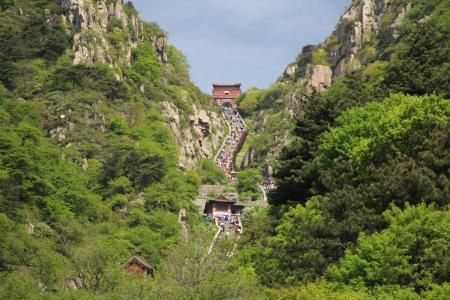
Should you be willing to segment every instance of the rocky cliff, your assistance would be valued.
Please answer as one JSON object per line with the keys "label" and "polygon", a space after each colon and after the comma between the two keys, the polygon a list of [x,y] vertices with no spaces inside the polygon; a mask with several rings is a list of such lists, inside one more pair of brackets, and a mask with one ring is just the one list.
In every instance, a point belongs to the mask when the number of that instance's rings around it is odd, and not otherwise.
{"label": "rocky cliff", "polygon": [[[384,60],[388,59],[399,35],[399,30],[403,20],[416,2],[411,0],[354,0],[342,16],[332,32],[323,42],[317,45],[308,45],[304,47],[295,62],[288,65],[276,84],[267,90],[265,95],[261,96],[262,102],[269,102],[256,109],[250,116],[256,124],[252,141],[267,140],[259,145],[246,146],[253,153],[245,153],[245,165],[251,165],[254,157],[270,159],[276,157],[284,146],[290,142],[290,129],[289,125],[273,127],[273,123],[288,124],[292,117],[300,113],[304,104],[312,99],[315,93],[322,93],[328,88],[339,78],[353,71],[368,65],[377,60]],[[275,93],[277,99],[270,95]]]}
{"label": "rocky cliff", "polygon": [[398,35],[398,30],[407,12],[411,9],[413,1],[409,0],[402,1],[388,0],[355,0],[340,19],[331,35],[326,38],[324,42],[318,45],[312,45],[304,47],[302,52],[298,57],[296,61],[288,66],[279,81],[298,81],[302,79],[310,80],[310,87],[317,88],[321,83],[312,78],[317,72],[308,72],[310,68],[319,65],[330,68],[331,72],[328,72],[326,82],[331,81],[330,75],[335,78],[348,73],[356,69],[370,61],[375,56],[377,51],[383,50],[387,46],[382,43],[393,43]]}
{"label": "rocky cliff", "polygon": [[[147,41],[152,42],[159,54],[162,62],[167,62],[167,55],[165,49],[167,42],[164,36],[150,35],[146,32],[145,23],[141,21],[132,8],[128,5],[124,5],[122,0],[110,1],[68,0],[62,0],[62,7],[64,14],[64,20],[69,24],[73,25],[75,30],[73,52],[74,50],[74,64],[93,64],[98,62],[105,63],[118,70],[124,66],[129,66],[131,63],[132,49],[136,47],[138,43]],[[121,74],[117,74],[119,80]]]}
{"label": "rocky cliff", "polygon": [[196,105],[192,105],[193,114],[189,116],[189,122],[188,126],[183,126],[182,117],[180,110],[176,106],[169,102],[165,101],[162,105],[164,113],[169,121],[170,128],[174,134],[177,142],[180,147],[180,157],[181,161],[180,166],[183,169],[191,169],[200,158],[213,158],[215,151],[217,151],[224,136],[223,120],[216,112],[204,110]]}
{"label": "rocky cliff", "polygon": [[[176,66],[169,59],[169,50],[172,54],[177,51],[167,43],[166,33],[155,24],[145,22],[140,19],[136,10],[130,2],[124,4],[122,0],[109,1],[75,0],[62,0],[63,21],[73,37],[72,57],[74,65],[93,66],[99,63],[108,65],[113,71],[117,81],[137,86],[139,93],[144,97],[156,103],[168,126],[172,131],[180,150],[180,166],[187,169],[192,168],[198,159],[212,157],[223,135],[223,122],[216,112],[211,111],[211,106],[205,98],[190,82],[188,75],[180,74]],[[70,132],[88,124],[95,126],[98,131],[106,134],[108,130],[109,115],[114,115],[110,108],[108,114],[107,104],[98,101],[92,105],[78,108],[85,117],[84,124],[80,125],[62,119],[55,122],[53,127],[49,129],[51,136],[60,143],[66,145],[66,137],[70,136]],[[135,58],[133,52],[142,44],[150,45],[154,51],[160,63],[141,63],[138,67],[145,70],[155,68],[160,74],[156,82],[151,82],[147,79],[140,82],[136,79],[133,63]],[[135,117],[128,115],[125,111],[124,116],[127,122],[131,125],[135,122]],[[180,105],[192,108],[184,110],[177,109]],[[55,114],[61,108],[55,107]],[[160,94],[157,90],[164,90]],[[103,112],[98,108],[103,107]]]}
{"label": "rocky cliff", "polygon": [[381,31],[385,31],[394,39],[398,36],[397,31],[407,12],[411,7],[411,1],[375,0],[360,0],[355,2],[341,18],[334,31],[330,37],[325,41],[324,46],[326,47],[335,42],[334,47],[329,48],[328,53],[333,69],[333,75],[338,76],[342,75],[359,67],[365,54],[360,52],[369,45],[375,46],[379,37]]}

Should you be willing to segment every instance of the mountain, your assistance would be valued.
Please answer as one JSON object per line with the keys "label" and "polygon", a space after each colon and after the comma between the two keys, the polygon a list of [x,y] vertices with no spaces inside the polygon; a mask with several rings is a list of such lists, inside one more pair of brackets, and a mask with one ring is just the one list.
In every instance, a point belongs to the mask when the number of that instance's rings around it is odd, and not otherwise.
{"label": "mountain", "polygon": [[[277,82],[266,90],[250,89],[238,101],[250,133],[239,159],[246,170],[238,174],[236,185],[228,183],[225,175],[210,159],[222,142],[227,129],[210,97],[200,92],[190,80],[186,57],[167,41],[167,33],[154,23],[142,22],[132,2],[117,0],[1,0],[0,13],[0,299],[350,299],[448,299],[449,292],[450,188],[450,93],[449,0],[354,0],[330,35],[322,44],[306,46]],[[213,219],[199,217],[199,207],[194,205],[201,184],[229,184],[219,188],[225,191],[251,192],[250,202],[262,194],[261,170],[277,179],[266,201],[251,202],[239,222],[241,233],[236,240],[220,233]]]}
{"label": "mountain", "polygon": [[[162,121],[169,125],[180,151],[180,167],[191,169],[200,158],[212,157],[222,137],[223,124],[209,99],[189,81],[188,67],[185,56],[167,42],[166,33],[155,24],[146,23],[140,20],[132,4],[123,5],[122,1],[62,1],[61,5],[57,2],[48,1],[49,5],[39,4],[44,11],[35,11],[27,2],[5,11],[4,31],[11,30],[16,33],[23,30],[22,36],[16,36],[3,55],[15,56],[16,64],[11,72],[16,72],[17,76],[8,76],[4,80],[6,86],[12,87],[17,98],[31,100],[39,97],[44,99],[50,89],[54,93],[48,103],[47,130],[60,145],[77,148],[89,147],[86,140],[76,135],[90,131],[97,142],[107,137],[109,122],[122,122],[124,126],[138,126],[151,108],[163,117]],[[96,76],[104,78],[106,86],[97,87],[80,95],[67,97],[67,83],[61,85],[61,81],[72,81],[74,91],[77,86],[78,78],[88,73],[93,81]],[[48,74],[38,74],[44,64],[47,68],[50,63],[53,64],[53,87],[42,86],[38,79]],[[65,126],[61,126],[60,115],[66,115],[68,121]],[[93,154],[83,149],[81,155],[89,160]],[[25,39],[28,47],[20,48],[21,39]],[[7,24],[5,20],[19,20],[18,24]],[[69,72],[65,69],[67,65],[74,63]],[[130,102],[122,100],[133,100],[135,106],[130,108]],[[146,107],[137,107],[146,102]],[[105,95],[99,95],[98,90]]]}
{"label": "mountain", "polygon": [[[402,91],[408,93],[443,93],[448,97],[449,84],[447,78],[448,73],[447,62],[446,38],[447,24],[442,20],[429,20],[430,17],[445,18],[447,1],[371,0],[354,1],[342,16],[331,34],[321,44],[305,46],[295,61],[289,65],[276,83],[266,90],[251,89],[241,100],[241,107],[250,120],[250,124],[254,123],[254,133],[246,147],[251,150],[246,153],[245,167],[255,161],[258,166],[266,161],[273,165],[273,160],[291,140],[292,123],[284,120],[291,120],[301,113],[304,105],[313,99],[316,93],[322,93],[333,85],[337,85],[352,76],[357,76],[370,83],[371,87],[377,85],[379,94],[369,96],[382,98],[390,92]],[[412,43],[411,39],[418,37],[419,33],[431,35],[422,38],[419,50],[427,53],[405,53],[403,47]],[[422,56],[423,61],[415,60],[416,65],[398,66],[402,62],[407,62],[407,55]],[[429,56],[433,51],[438,52],[434,62]],[[417,73],[412,79],[408,73]],[[410,57],[408,63],[415,58]]]}
{"label": "mountain", "polygon": [[[232,286],[237,281],[245,281],[241,275],[220,268],[224,263],[220,256],[220,248],[208,257],[195,255],[196,251],[209,247],[210,228],[198,218],[198,209],[193,203],[201,183],[223,181],[225,175],[215,167],[211,159],[224,138],[224,122],[211,98],[201,92],[189,79],[189,67],[186,57],[167,41],[167,33],[156,24],[142,21],[132,3],[119,0],[38,0],[0,1],[0,293],[0,299],[114,299],[155,297],[151,289],[157,289],[164,299],[198,294],[201,287],[205,294],[212,292],[212,283],[217,276],[230,276]],[[139,278],[123,271],[125,265],[135,254],[158,271],[159,280]],[[190,269],[181,274],[173,273],[184,260],[191,260]],[[189,243],[182,233],[182,227],[189,230]],[[182,224],[178,217],[182,211],[188,220]],[[230,294],[227,284],[217,292]],[[185,276],[193,281],[178,280],[178,276]],[[197,268],[205,268],[200,274]]]}
{"label": "mountain", "polygon": [[[75,65],[81,64],[90,65],[97,63],[108,64],[115,72],[115,78],[122,80],[128,75],[126,79],[134,83],[135,87],[139,87],[139,91],[150,99],[156,98],[160,101],[160,97],[151,94],[155,88],[140,78],[134,78],[135,74],[124,74],[124,70],[134,67],[139,69],[151,66],[138,65],[145,62],[136,61],[139,51],[153,51],[162,67],[156,74],[169,88],[167,101],[161,101],[163,115],[167,116],[167,121],[175,136],[176,141],[180,149],[181,167],[191,169],[200,158],[211,158],[215,149],[219,148],[219,143],[222,138],[223,124],[217,113],[211,110],[212,106],[204,95],[189,81],[187,59],[172,46],[168,45],[166,35],[156,24],[148,24],[141,21],[131,4],[123,5],[122,1],[110,2],[100,1],[94,5],[88,1],[62,1],[63,17],[65,22],[74,26],[73,61]],[[144,49],[150,45],[153,49]]]}

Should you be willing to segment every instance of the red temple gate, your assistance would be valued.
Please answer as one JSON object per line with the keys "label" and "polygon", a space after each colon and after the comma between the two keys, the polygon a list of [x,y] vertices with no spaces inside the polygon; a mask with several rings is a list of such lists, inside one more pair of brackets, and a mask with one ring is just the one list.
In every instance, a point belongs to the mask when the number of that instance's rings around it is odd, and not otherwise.
{"label": "red temple gate", "polygon": [[213,92],[212,96],[216,103],[220,106],[228,105],[229,106],[236,107],[237,105],[237,99],[241,93],[241,86],[240,82],[235,84],[213,84]]}

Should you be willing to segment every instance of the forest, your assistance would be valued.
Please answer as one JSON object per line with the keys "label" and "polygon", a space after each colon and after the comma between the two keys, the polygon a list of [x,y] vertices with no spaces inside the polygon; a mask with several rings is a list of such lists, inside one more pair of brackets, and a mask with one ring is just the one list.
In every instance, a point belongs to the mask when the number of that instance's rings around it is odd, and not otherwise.
{"label": "forest", "polygon": [[[243,263],[253,266],[261,282],[271,288],[271,298],[283,299],[446,299],[450,293],[449,282],[449,191],[450,104],[448,99],[450,71],[449,57],[450,1],[412,1],[413,7],[401,27],[401,33],[397,39],[388,41],[381,30],[370,46],[375,50],[362,67],[336,80],[325,92],[312,94],[291,125],[292,141],[281,152],[275,163],[276,168],[277,188],[270,194],[270,208],[253,212],[249,218],[239,258]],[[270,99],[286,99],[294,87],[292,83],[282,84],[278,83],[267,90],[251,90],[240,98],[242,108],[253,122],[257,122],[260,111],[265,108],[270,118],[274,117],[273,111],[281,111],[284,103]],[[270,134],[263,130],[254,137],[253,146],[263,154],[270,149]],[[326,64],[327,57],[313,58],[311,63]],[[272,132],[281,127],[266,125]],[[299,56],[299,65],[305,57]]]}

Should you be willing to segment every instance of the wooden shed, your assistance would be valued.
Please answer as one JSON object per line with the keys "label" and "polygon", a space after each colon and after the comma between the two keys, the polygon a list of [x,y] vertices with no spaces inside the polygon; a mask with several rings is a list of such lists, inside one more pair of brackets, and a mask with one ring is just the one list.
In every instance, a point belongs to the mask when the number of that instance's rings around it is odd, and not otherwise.
{"label": "wooden shed", "polygon": [[125,268],[127,272],[133,273],[137,273],[142,275],[149,275],[153,276],[154,272],[154,268],[150,264],[146,263],[143,259],[138,256],[133,256],[127,263]]}

